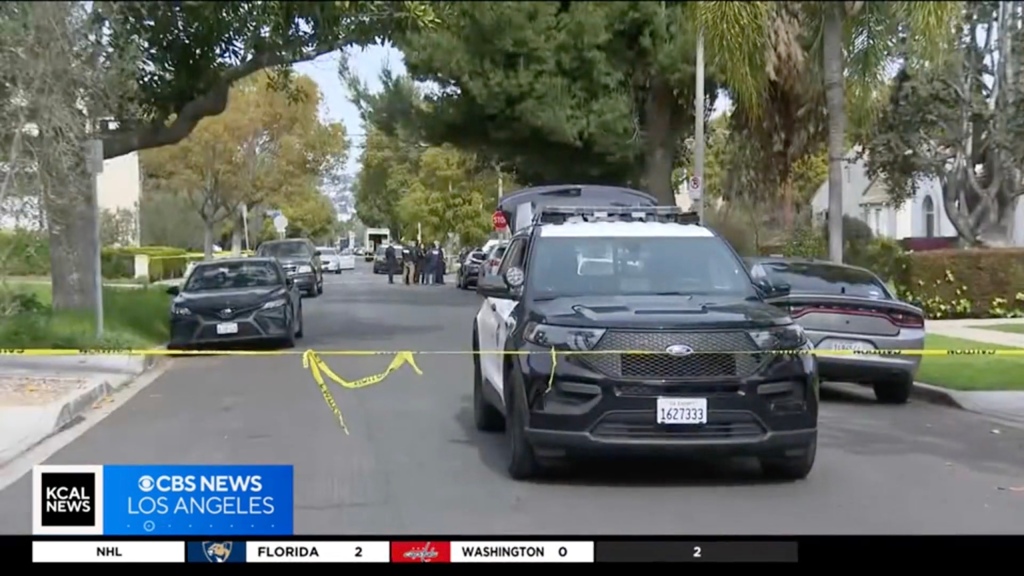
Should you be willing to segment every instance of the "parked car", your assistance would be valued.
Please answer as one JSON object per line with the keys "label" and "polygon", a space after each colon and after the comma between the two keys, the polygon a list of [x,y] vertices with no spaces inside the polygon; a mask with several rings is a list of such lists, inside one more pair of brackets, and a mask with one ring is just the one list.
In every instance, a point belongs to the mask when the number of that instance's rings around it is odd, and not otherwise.
{"label": "parked car", "polygon": [[806,330],[809,339],[816,349],[846,352],[842,355],[818,355],[818,362],[822,379],[871,385],[880,403],[902,404],[908,400],[921,359],[920,355],[885,354],[884,351],[921,350],[924,346],[924,316],[922,310],[895,297],[883,281],[871,271],[858,267],[817,260],[770,257],[748,259],[752,277],[765,280],[776,289],[787,294],[769,299],[770,303],[787,310],[792,318]]}
{"label": "parked car", "polygon": [[311,297],[315,297],[323,293],[323,270],[317,249],[308,239],[284,239],[265,242],[257,248],[256,256],[276,258],[299,289]]}
{"label": "parked car", "polygon": [[461,289],[468,289],[476,286],[478,277],[481,267],[486,260],[487,254],[481,250],[472,250],[465,254],[461,261],[457,274],[456,283],[457,287]]}
{"label": "parked car", "polygon": [[275,341],[292,348],[295,344],[295,339],[303,337],[303,324],[301,296],[294,280],[287,275],[278,260],[273,258],[235,258],[197,263],[182,285],[169,287],[166,291],[174,297],[170,312],[170,341],[168,347],[174,349],[193,348],[204,345],[260,341]]}
{"label": "parked car", "polygon": [[[386,274],[388,266],[386,258],[386,250],[389,245],[382,245],[377,247],[376,252],[373,258],[373,274]],[[393,271],[396,274],[401,274],[402,258],[402,247],[394,245],[395,255],[395,261]]]}
{"label": "parked car", "polygon": [[320,255],[320,259],[324,272],[337,274],[341,274],[343,270],[349,270],[354,269],[354,258],[351,253],[345,254],[346,251],[339,252],[337,249],[329,247],[318,247],[317,250]]}
{"label": "parked car", "polygon": [[486,243],[482,251],[486,254],[485,260],[481,264],[477,275],[478,279],[488,275],[492,275],[496,273],[509,243],[505,240],[493,240]]}

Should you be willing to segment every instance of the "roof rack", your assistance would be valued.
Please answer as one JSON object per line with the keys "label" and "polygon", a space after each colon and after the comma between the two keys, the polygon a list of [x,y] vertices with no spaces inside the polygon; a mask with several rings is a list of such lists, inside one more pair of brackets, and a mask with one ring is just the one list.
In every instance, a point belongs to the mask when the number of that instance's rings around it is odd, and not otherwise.
{"label": "roof rack", "polygon": [[700,225],[700,218],[698,213],[693,211],[684,211],[678,206],[662,206],[656,207],[644,206],[541,206],[533,219],[533,224],[560,224],[568,222],[630,221],[673,223],[693,225]]}

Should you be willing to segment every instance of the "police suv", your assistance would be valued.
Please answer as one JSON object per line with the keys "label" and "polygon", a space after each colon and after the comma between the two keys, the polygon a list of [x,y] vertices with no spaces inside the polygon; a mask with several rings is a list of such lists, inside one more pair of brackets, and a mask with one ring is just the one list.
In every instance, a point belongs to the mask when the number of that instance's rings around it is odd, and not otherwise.
{"label": "police suv", "polygon": [[779,296],[786,289],[755,281],[730,245],[691,214],[674,207],[541,207],[529,225],[514,233],[496,274],[481,279],[477,290],[485,299],[473,323],[475,425],[482,431],[505,431],[509,449],[509,476],[522,480],[540,474],[552,460],[577,455],[758,456],[766,476],[801,480],[812,470],[816,452],[819,382],[816,363],[803,330],[782,311],[763,300]]}

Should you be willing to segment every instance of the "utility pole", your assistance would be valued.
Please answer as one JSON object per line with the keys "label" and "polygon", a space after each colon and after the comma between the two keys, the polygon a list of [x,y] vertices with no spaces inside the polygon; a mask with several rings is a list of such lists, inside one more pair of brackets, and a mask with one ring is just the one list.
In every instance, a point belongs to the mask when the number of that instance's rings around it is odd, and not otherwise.
{"label": "utility pole", "polygon": [[98,191],[98,175],[102,173],[104,156],[102,140],[94,139],[85,142],[84,148],[88,178],[89,191],[88,196],[93,208],[94,225],[93,244],[95,264],[94,279],[95,299],[94,303],[97,339],[102,339],[104,332],[104,310],[103,303],[101,257],[102,250],[101,235],[102,216],[99,204]]}
{"label": "utility pole", "polygon": [[695,71],[696,80],[695,93],[694,170],[694,178],[699,187],[695,190],[697,209],[701,223],[704,223],[704,211],[705,205],[703,193],[703,177],[705,152],[704,119],[705,97],[705,72],[703,32],[700,30],[697,41]]}

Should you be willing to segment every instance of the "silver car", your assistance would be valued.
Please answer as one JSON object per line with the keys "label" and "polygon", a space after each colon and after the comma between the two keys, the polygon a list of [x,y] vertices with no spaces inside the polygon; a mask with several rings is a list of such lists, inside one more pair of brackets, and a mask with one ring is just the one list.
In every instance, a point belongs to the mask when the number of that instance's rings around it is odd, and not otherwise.
{"label": "silver car", "polygon": [[884,351],[921,350],[924,346],[925,330],[922,310],[896,298],[883,281],[866,269],[824,261],[778,258],[749,259],[752,276],[768,290],[767,301],[787,309],[793,319],[804,328],[810,340],[818,350],[853,352],[848,355],[818,355],[817,359],[822,379],[871,385],[879,402],[893,404],[903,404],[908,400],[921,359],[920,355],[888,354]]}

